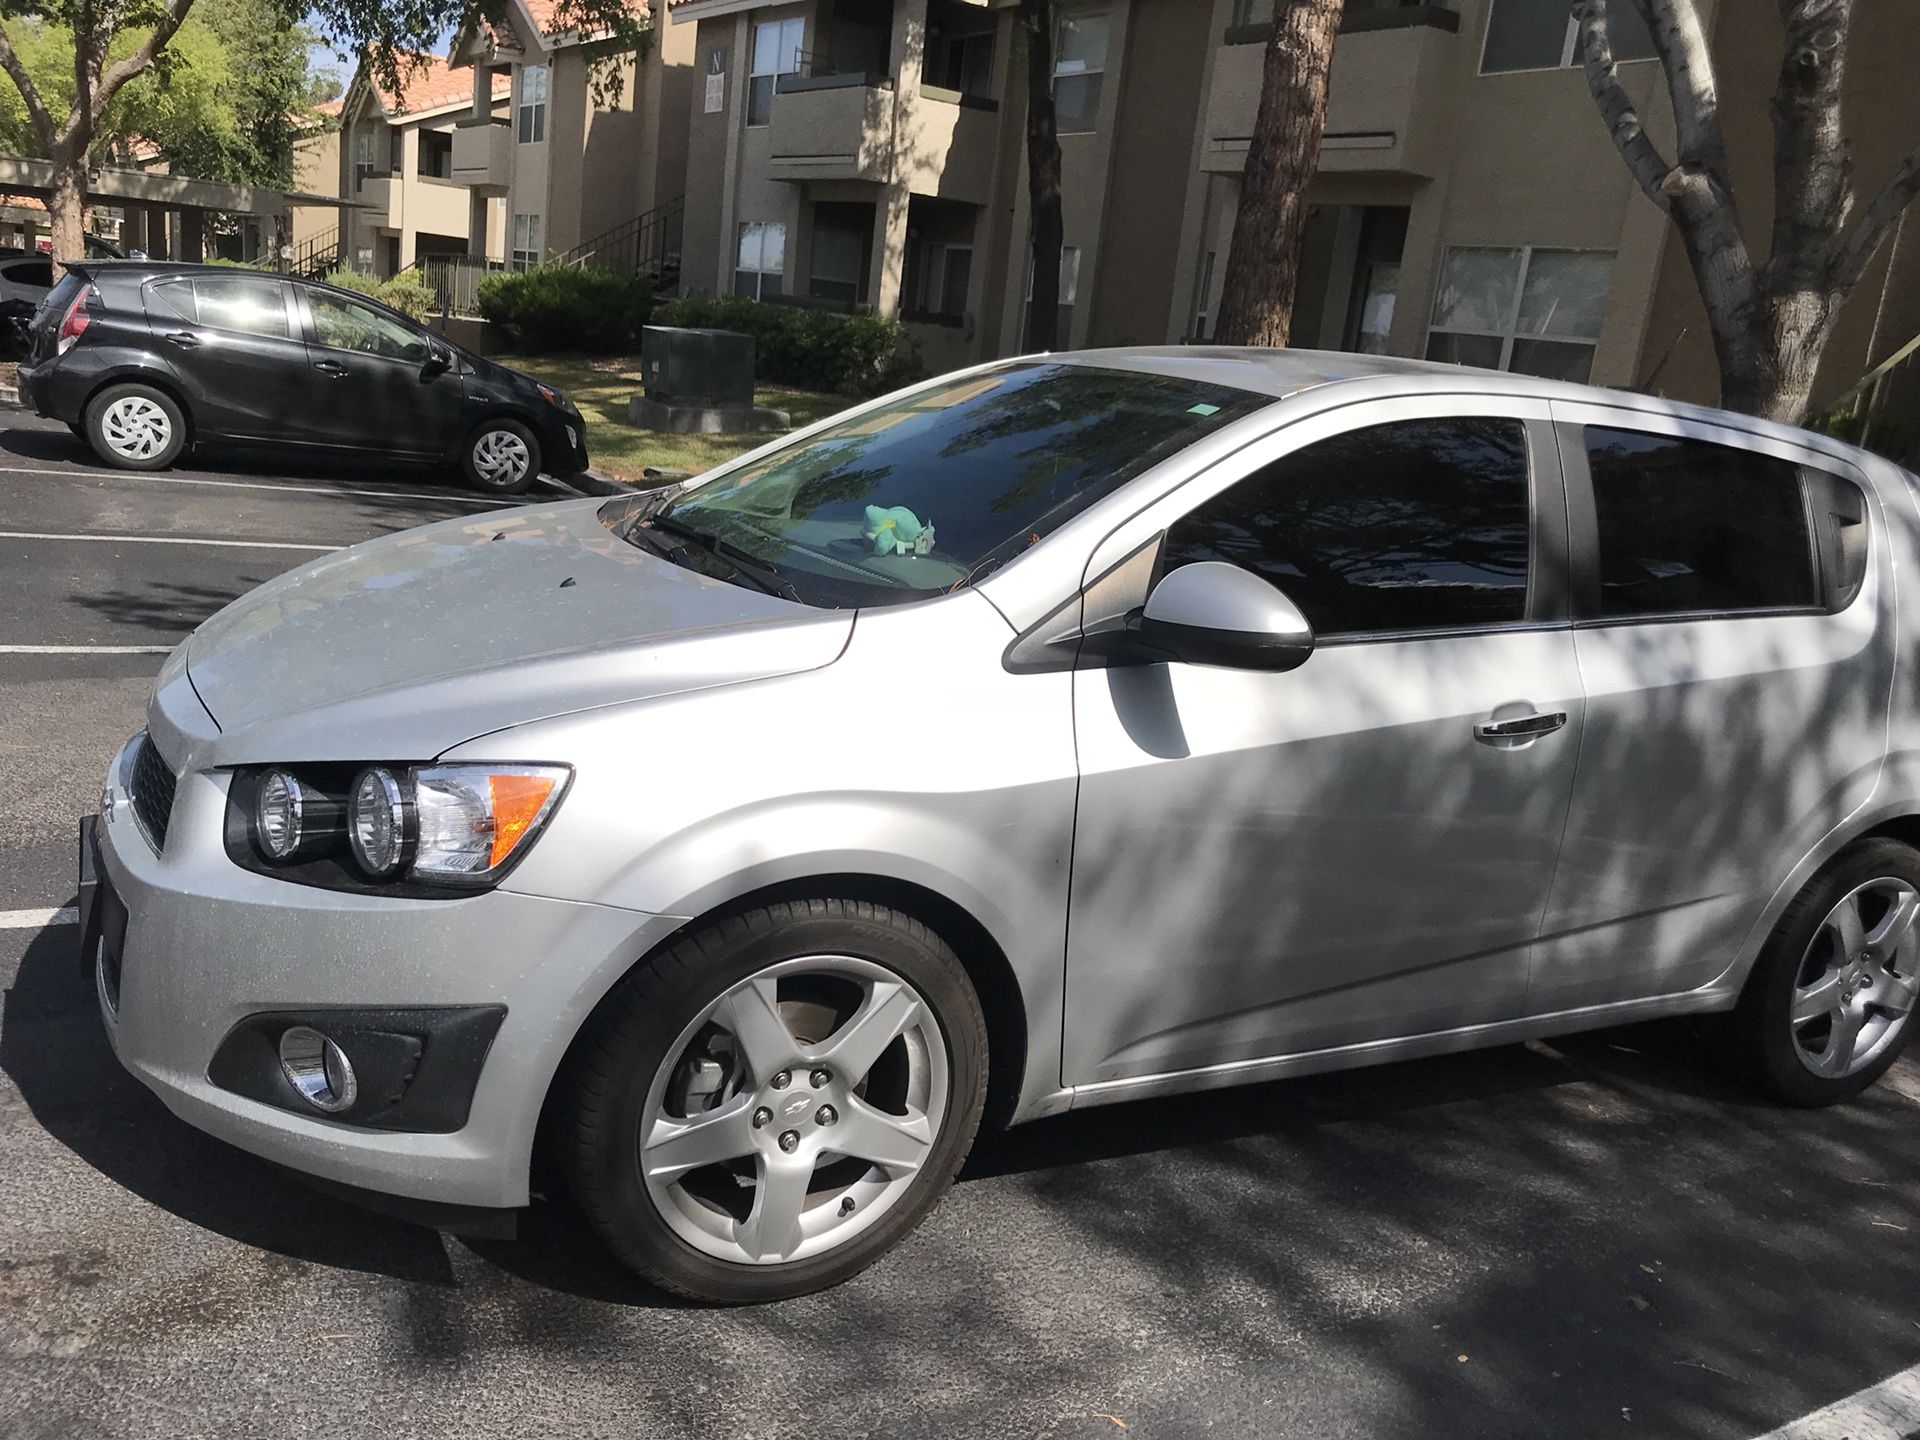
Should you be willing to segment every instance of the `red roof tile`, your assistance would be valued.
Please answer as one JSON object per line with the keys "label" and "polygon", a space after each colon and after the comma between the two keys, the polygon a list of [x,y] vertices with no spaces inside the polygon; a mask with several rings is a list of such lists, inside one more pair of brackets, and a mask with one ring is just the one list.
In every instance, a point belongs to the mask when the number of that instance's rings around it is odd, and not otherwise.
{"label": "red roof tile", "polygon": [[[383,109],[390,115],[401,115],[438,109],[467,102],[472,95],[472,77],[463,66],[460,70],[451,69],[445,56],[425,55],[417,65],[403,60],[400,70],[401,87],[397,94],[384,85],[368,70],[368,76]],[[511,78],[504,74],[495,74],[492,84],[492,98],[503,99],[510,93]]]}

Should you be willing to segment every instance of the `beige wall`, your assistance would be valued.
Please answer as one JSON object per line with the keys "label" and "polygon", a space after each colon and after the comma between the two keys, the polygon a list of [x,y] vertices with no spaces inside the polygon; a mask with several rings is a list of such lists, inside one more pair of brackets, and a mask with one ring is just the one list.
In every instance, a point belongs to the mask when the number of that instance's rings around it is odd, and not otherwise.
{"label": "beige wall", "polygon": [[[301,136],[295,141],[293,161],[293,189],[307,193],[338,196],[340,192],[340,132],[332,127]],[[340,225],[340,212],[334,208],[319,206],[298,206],[291,211],[290,241],[297,248]]]}

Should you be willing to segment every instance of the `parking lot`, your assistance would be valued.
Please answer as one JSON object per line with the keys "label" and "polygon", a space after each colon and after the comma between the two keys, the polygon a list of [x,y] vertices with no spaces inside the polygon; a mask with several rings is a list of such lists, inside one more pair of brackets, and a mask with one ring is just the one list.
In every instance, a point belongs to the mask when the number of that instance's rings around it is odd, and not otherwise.
{"label": "parking lot", "polygon": [[[1757,1436],[1857,1394],[1920,1361],[1920,1064],[1910,1057],[1857,1105],[1797,1113],[1759,1102],[1719,1073],[1706,1026],[1653,1026],[1197,1097],[1093,1110],[982,1139],[949,1200],[900,1250],[842,1290],[774,1307],[724,1312],[683,1307],[629,1279],[554,1203],[534,1207],[517,1242],[459,1241],[357,1211],[178,1123],[110,1058],[71,924],[76,819],[96,802],[103,764],[141,720],[149,680],[170,645],[230,597],[321,552],[403,526],[493,507],[434,475],[234,465],[137,477],[103,471],[64,427],[0,413],[0,958],[0,1436],[236,1435],[1005,1436]],[[1880,1392],[1793,1432],[1810,1436],[1920,1433],[1920,1412]]]}

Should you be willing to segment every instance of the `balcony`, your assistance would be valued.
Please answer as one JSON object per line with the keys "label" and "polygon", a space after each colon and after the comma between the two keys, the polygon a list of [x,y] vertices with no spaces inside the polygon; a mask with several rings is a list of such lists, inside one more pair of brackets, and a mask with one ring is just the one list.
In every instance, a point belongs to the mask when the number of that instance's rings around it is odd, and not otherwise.
{"label": "balcony", "polygon": [[452,177],[455,183],[483,193],[505,194],[510,184],[513,141],[511,124],[503,117],[496,119],[465,120],[458,124],[453,133]]}
{"label": "balcony", "polygon": [[783,181],[846,180],[905,185],[911,192],[979,204],[988,202],[997,127],[995,103],[927,86],[914,95],[896,144],[893,112],[896,95],[890,79],[863,73],[780,76],[770,114],[770,178]]}
{"label": "balcony", "polygon": [[380,227],[394,227],[398,223],[393,213],[395,200],[399,185],[399,176],[384,173],[358,175],[352,198],[365,207],[362,212],[370,223]]}
{"label": "balcony", "polygon": [[394,218],[394,225],[440,235],[465,237],[469,232],[470,200],[468,188],[454,179],[416,175],[410,176],[401,197],[401,213]]}
{"label": "balcony", "polygon": [[[1443,159],[1436,143],[1444,130],[1441,97],[1460,42],[1458,13],[1439,5],[1351,14],[1336,43],[1320,168],[1322,173],[1364,173],[1431,178]],[[1206,172],[1236,174],[1243,172],[1260,98],[1265,46],[1270,24],[1230,27],[1216,56],[1199,168]]]}

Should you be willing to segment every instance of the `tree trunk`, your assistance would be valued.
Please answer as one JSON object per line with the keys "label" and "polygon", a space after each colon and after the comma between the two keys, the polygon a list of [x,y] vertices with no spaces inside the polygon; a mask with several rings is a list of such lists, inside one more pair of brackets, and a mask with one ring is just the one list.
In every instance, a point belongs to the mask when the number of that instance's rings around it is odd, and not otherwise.
{"label": "tree trunk", "polygon": [[1788,424],[1801,424],[1811,403],[1819,363],[1837,317],[1841,297],[1801,294],[1764,300],[1754,321],[1743,329],[1714,324],[1715,349],[1721,376],[1721,407]]}
{"label": "tree trunk", "polygon": [[50,157],[53,169],[53,183],[47,202],[51,234],[52,259],[62,266],[85,259],[85,233],[84,214],[87,167],[86,161],[87,147],[82,140],[55,147]]}
{"label": "tree trunk", "polygon": [[1279,0],[1274,29],[1265,51],[1261,95],[1227,262],[1215,338],[1226,344],[1278,346],[1288,344],[1308,209],[1306,195],[1319,163],[1334,44],[1342,20],[1345,0]]}
{"label": "tree trunk", "polygon": [[1057,334],[1063,235],[1061,164],[1053,91],[1055,13],[1052,0],[1020,0],[1019,15],[1025,34],[1027,57],[1027,147],[1031,248],[1031,285],[1023,347],[1030,352],[1057,350],[1064,338]]}

